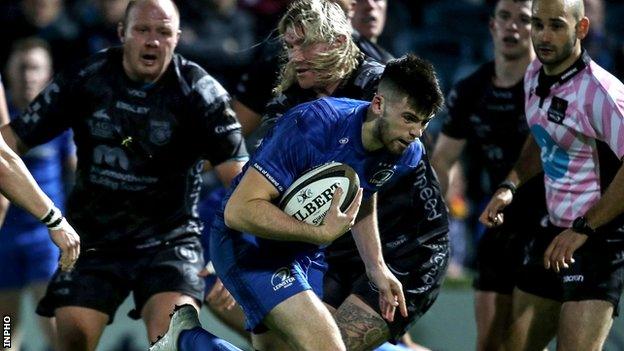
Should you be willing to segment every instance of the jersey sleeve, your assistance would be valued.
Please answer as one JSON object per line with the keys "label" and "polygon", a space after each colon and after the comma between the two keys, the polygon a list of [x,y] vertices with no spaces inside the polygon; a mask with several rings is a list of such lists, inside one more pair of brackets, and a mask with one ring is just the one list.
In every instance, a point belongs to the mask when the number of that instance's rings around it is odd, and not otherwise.
{"label": "jersey sleeve", "polygon": [[[617,94],[608,93],[602,93],[606,95],[599,98],[595,97],[593,103],[586,105],[588,121],[596,134],[596,138],[608,144],[612,151],[621,159],[624,157],[624,139],[622,136],[624,133],[624,89],[620,88]],[[602,103],[597,102],[602,99]]]}
{"label": "jersey sleeve", "polygon": [[250,166],[257,170],[271,182],[281,194],[292,184],[297,177],[307,170],[315,166],[315,157],[319,152],[313,143],[310,142],[309,130],[302,130],[298,124],[299,120],[307,114],[315,112],[308,110],[299,108],[295,108],[287,113],[280,119],[272,130],[267,134],[262,143],[256,152]]}
{"label": "jersey sleeve", "polygon": [[231,106],[231,99],[226,90],[213,78],[207,74],[194,84],[192,104],[200,118],[199,129],[195,131],[201,152],[203,158],[210,161],[214,166],[229,160],[247,160],[248,156],[241,130],[241,126]]}
{"label": "jersey sleeve", "polygon": [[443,122],[442,133],[452,138],[459,139],[463,139],[467,138],[469,110],[463,95],[463,91],[461,82],[453,87],[449,93],[446,102],[448,114]]}
{"label": "jersey sleeve", "polygon": [[11,128],[25,145],[29,147],[33,147],[48,142],[61,133],[69,128],[71,124],[71,117],[74,113],[73,107],[77,104],[79,99],[74,93],[75,88],[77,81],[68,78],[69,74],[59,74],[55,78],[29,105],[21,115],[13,119],[10,123]]}

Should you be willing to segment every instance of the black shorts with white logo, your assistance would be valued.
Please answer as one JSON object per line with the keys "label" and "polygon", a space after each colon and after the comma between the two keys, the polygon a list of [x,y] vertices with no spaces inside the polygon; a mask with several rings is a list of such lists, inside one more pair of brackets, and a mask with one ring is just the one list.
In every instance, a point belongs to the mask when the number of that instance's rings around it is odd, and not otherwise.
{"label": "black shorts with white logo", "polygon": [[618,315],[618,306],[624,283],[624,238],[622,233],[612,232],[600,232],[594,237],[587,240],[573,255],[575,262],[567,269],[563,269],[558,273],[551,269],[547,270],[544,267],[544,254],[547,248],[555,237],[566,229],[557,227],[550,224],[545,234],[536,236],[528,242],[524,261],[518,275],[518,288],[528,293],[560,302],[590,300],[602,300],[611,302],[614,306],[614,316]]}
{"label": "black shorts with white logo", "polygon": [[[408,310],[408,318],[404,317],[397,311],[393,322],[387,322],[392,340],[397,340],[430,308],[437,298],[449,261],[449,244],[447,235],[443,234],[413,247],[408,252],[402,247],[400,255],[394,255],[390,252],[384,252],[385,261],[390,270],[402,284]],[[324,292],[323,301],[337,309],[349,295],[354,294],[358,296],[368,305],[381,315],[379,304],[379,293],[375,286],[369,281],[365,271],[365,267],[358,254],[349,256],[327,257],[328,270],[324,278]]]}
{"label": "black shorts with white logo", "polygon": [[524,257],[524,249],[529,236],[545,231],[547,215],[544,190],[543,174],[534,177],[519,189],[514,198],[512,203],[504,212],[504,222],[503,226],[486,229],[477,246],[476,263],[476,275],[472,285],[476,290],[494,292],[501,294],[511,294],[517,283],[517,275]]}
{"label": "black shorts with white logo", "polygon": [[204,265],[201,243],[197,236],[189,236],[144,249],[115,250],[111,249],[82,252],[72,272],[57,271],[49,284],[45,295],[37,307],[37,314],[52,318],[56,308],[67,306],[79,306],[97,310],[109,315],[109,324],[112,323],[116,310],[129,294],[133,292],[135,307],[128,315],[134,319],[139,319],[142,308],[150,297],[160,292],[179,292],[203,302],[204,280],[197,275]]}

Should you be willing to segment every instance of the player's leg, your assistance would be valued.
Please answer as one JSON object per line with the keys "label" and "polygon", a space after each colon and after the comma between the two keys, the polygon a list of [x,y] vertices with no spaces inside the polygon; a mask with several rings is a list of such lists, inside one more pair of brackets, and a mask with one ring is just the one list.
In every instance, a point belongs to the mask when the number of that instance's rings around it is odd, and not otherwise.
{"label": "player's leg", "polygon": [[596,237],[589,240],[574,253],[575,262],[561,273],[564,295],[557,338],[558,342],[558,350],[601,350],[606,339],[613,322],[614,306],[618,306],[624,285],[624,240],[619,232],[600,232]]}
{"label": "player's leg", "polygon": [[335,316],[336,321],[339,326],[342,337],[349,351],[371,350],[380,345],[390,338],[390,331],[387,323],[376,310],[369,306],[359,297],[355,295],[350,295],[337,310]]}
{"label": "player's leg", "polygon": [[[444,275],[448,266],[449,254],[449,244],[446,235],[430,239],[427,243],[418,244],[411,248],[404,246],[399,249],[402,253],[384,252],[388,267],[402,283],[408,309],[407,319],[396,312],[393,323],[382,319],[379,307],[379,297],[377,289],[369,282],[362,267],[360,277],[352,283],[351,293],[340,306],[335,314],[337,322],[348,350],[369,350],[388,341],[397,341],[406,333],[410,326],[424,314],[432,306],[438,295]],[[332,301],[331,294],[327,294],[326,301]],[[339,265],[339,262],[332,261],[330,268],[334,265]]]}
{"label": "player's leg", "polygon": [[6,350],[16,351],[20,350],[22,336],[22,332],[20,320],[21,320],[20,315],[21,297],[24,292],[20,289],[12,289],[4,288],[0,290],[0,312],[2,316],[9,316],[11,319],[11,347]]}
{"label": "player's leg", "polygon": [[508,332],[506,333],[504,346],[506,351],[537,350],[543,350],[556,334],[560,308],[561,304],[557,301],[537,296],[526,292],[519,289],[515,289],[513,295],[512,321]]}
{"label": "player's leg", "polygon": [[[53,349],[57,349],[56,322],[56,318],[51,318],[38,316],[38,324],[40,329],[42,333],[45,337],[49,346]],[[35,283],[30,285],[29,289],[32,294],[35,303],[39,301],[45,294],[47,283]]]}
{"label": "player's leg", "polygon": [[105,327],[110,317],[105,313],[89,308],[73,306],[58,307],[55,313],[57,324],[58,343],[61,351],[88,351],[95,350]]}
{"label": "player's leg", "polygon": [[[32,237],[38,237],[41,239],[32,243],[27,249],[26,255],[28,263],[25,266],[28,285],[28,289],[31,293],[35,303],[41,300],[45,294],[46,288],[58,265],[59,249],[50,241],[48,231],[42,227],[41,229],[31,232]],[[55,318],[43,317],[39,316],[38,321],[39,327],[46,338],[48,345],[54,349],[57,349],[56,324]]]}
{"label": "player's leg", "polygon": [[124,258],[120,253],[112,254],[99,251],[83,252],[71,273],[57,270],[48,286],[46,293],[37,306],[37,314],[46,317],[56,317],[57,333],[57,339],[60,350],[95,350],[104,329],[113,318],[118,307],[129,294],[129,282],[125,277],[134,273],[134,258]]}
{"label": "player's leg", "polygon": [[496,292],[475,290],[475,298],[474,307],[477,330],[477,351],[494,351],[498,349],[502,343],[504,334],[509,328],[511,318],[512,302],[511,294],[501,294]]}
{"label": "player's leg", "polygon": [[510,326],[512,306],[512,293],[515,283],[515,275],[516,267],[520,262],[516,258],[515,251],[520,249],[514,245],[518,243],[512,240],[512,233],[505,232],[500,228],[486,230],[478,244],[476,258],[476,266],[477,274],[473,283],[475,290],[474,310],[477,329],[477,351],[487,351],[500,349],[504,334]]}
{"label": "player's leg", "polygon": [[[323,351],[346,350],[344,344],[341,339],[340,332],[334,320],[319,298],[310,290],[306,290],[292,296],[282,302],[272,309],[263,321],[264,324],[281,336],[283,340],[295,350]],[[267,345],[267,334],[254,334],[252,338],[255,348],[261,351],[269,351],[274,349],[258,347]]]}
{"label": "player's leg", "polygon": [[613,306],[611,302],[595,300],[588,300],[584,301],[569,301],[562,304],[559,327],[557,334],[557,350],[574,351],[597,351],[602,350],[603,346],[613,322]]}
{"label": "player's leg", "polygon": [[188,237],[172,241],[159,248],[155,248],[143,254],[143,265],[136,279],[133,294],[135,305],[135,310],[131,311],[130,316],[134,318],[140,317],[145,323],[149,340],[154,341],[158,336],[166,333],[169,327],[171,311],[177,306],[188,304],[193,306],[199,311],[204,291],[204,280],[198,275],[204,265],[201,243],[197,237]]}

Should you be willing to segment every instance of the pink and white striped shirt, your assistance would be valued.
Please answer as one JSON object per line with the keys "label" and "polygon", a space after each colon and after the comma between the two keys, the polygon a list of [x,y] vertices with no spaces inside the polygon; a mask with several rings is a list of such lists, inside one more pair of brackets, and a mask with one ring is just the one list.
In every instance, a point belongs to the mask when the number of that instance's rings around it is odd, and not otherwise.
{"label": "pink and white striped shirt", "polygon": [[550,219],[553,224],[562,227],[570,227],[576,217],[584,215],[600,199],[601,191],[609,184],[601,184],[599,154],[598,144],[602,142],[609,146],[599,152],[610,149],[620,160],[624,155],[624,85],[616,78],[599,66],[586,53],[585,52],[580,59],[560,76],[555,78],[549,93],[537,88],[540,81],[544,83],[546,76],[539,78],[542,65],[538,60],[533,61],[528,68],[525,76],[526,116],[533,135],[541,150],[541,157],[545,175],[546,198]]}

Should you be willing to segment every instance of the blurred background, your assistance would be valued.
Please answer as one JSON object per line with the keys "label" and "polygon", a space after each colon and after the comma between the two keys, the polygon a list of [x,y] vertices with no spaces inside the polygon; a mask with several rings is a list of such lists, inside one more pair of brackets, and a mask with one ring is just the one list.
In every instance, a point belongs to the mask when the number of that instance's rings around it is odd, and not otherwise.
{"label": "blurred background", "polygon": [[[472,0],[357,0],[361,17],[354,17],[353,21],[361,21],[359,31],[395,56],[413,52],[431,61],[437,69],[444,91],[448,92],[453,83],[493,57],[488,21],[495,1]],[[288,0],[177,0],[181,15],[182,37],[177,51],[201,65],[233,94],[242,75],[261,60],[265,46],[276,41],[275,25],[288,4]],[[115,27],[123,16],[128,0],[1,0],[0,8],[0,68],[10,102],[17,99],[17,93],[7,83],[11,75],[8,62],[14,44],[17,40],[34,36],[46,41],[51,49],[51,69],[58,72],[109,46],[119,45]],[[476,219],[490,189],[485,189],[480,164],[468,161],[469,150],[464,161],[463,173],[447,198],[453,219],[451,232],[453,257],[443,292],[434,306],[413,328],[412,333],[418,342],[435,350],[469,350],[474,348],[475,330],[472,307],[471,273],[475,245],[483,231]],[[582,43],[595,61],[622,80],[624,73],[624,0],[585,0],[587,15],[591,21],[590,36]],[[107,329],[99,350],[144,350],[147,343],[142,323],[125,317],[129,306],[127,302],[118,312],[115,324]],[[23,308],[19,317],[25,330],[23,350],[34,351],[45,350],[44,339],[37,325],[33,309],[34,299],[26,298],[21,301]],[[605,350],[624,350],[624,322],[617,318]],[[234,340],[244,346],[241,339],[219,327],[204,309],[204,326],[218,335]],[[429,141],[434,142],[445,112],[433,120],[428,130]]]}

